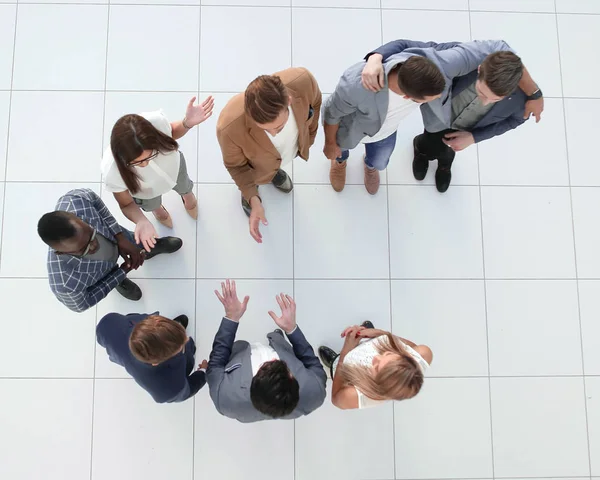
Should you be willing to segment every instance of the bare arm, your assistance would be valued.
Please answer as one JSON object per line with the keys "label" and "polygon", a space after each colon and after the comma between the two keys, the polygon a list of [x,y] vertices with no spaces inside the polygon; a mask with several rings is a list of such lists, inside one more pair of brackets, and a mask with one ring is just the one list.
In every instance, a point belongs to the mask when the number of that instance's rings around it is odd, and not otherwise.
{"label": "bare arm", "polygon": [[332,404],[341,409],[355,409],[359,407],[358,394],[355,388],[350,385],[345,385],[341,376],[339,368],[349,350],[343,349],[340,355],[338,366],[334,376],[332,388]]}
{"label": "bare arm", "polygon": [[121,210],[126,217],[131,221],[136,224],[141,221],[147,221],[146,217],[140,208],[135,202],[129,191],[125,191],[121,192],[114,192],[113,194],[118,203]]}
{"label": "bare arm", "polygon": [[171,122],[172,133],[172,137],[176,140],[181,138],[188,132],[193,128],[185,123],[186,119],[184,118],[182,121]]}

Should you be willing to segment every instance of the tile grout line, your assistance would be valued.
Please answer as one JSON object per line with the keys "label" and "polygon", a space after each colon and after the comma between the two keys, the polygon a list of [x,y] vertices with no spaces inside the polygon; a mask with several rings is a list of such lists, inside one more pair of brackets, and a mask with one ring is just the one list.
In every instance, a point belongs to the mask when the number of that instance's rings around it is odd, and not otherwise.
{"label": "tile grout line", "polygon": [[[198,321],[198,249],[199,223],[196,219],[195,230],[195,257],[194,300],[194,335],[197,339],[199,334]],[[200,0],[198,8],[198,57],[197,98],[199,103],[201,100],[200,94],[201,84],[201,58],[202,36],[202,1]],[[192,400],[192,453],[191,457],[192,469],[192,475],[191,480],[195,480],[196,476],[195,466],[196,450],[196,408],[197,400],[195,396]],[[200,170],[200,132],[196,127],[196,145],[197,149],[196,164],[196,179],[199,180]],[[200,186],[198,182],[195,186],[197,204],[198,202]],[[198,357],[194,356],[194,369],[198,361]],[[206,389],[209,386],[205,385]]]}
{"label": "tile grout line", "polygon": [[[389,304],[390,320],[389,327],[391,333],[393,330],[393,303],[391,254],[391,239],[390,216],[390,205],[389,196],[390,192],[389,175],[386,167],[385,173],[386,179],[385,187],[386,189],[386,204],[387,224],[388,270],[388,276]],[[397,478],[396,442],[396,435],[397,435],[395,418],[396,408],[395,402],[392,402],[392,454],[393,472],[394,478]],[[382,0],[379,0],[380,34],[380,44],[384,45],[384,32],[383,11]]]}
{"label": "tile grout line", "polygon": [[[355,277],[346,277],[342,278],[330,277],[304,277],[295,279],[300,282],[309,281],[387,281],[389,280],[402,282],[415,281],[442,281],[446,282],[451,281],[461,281],[470,282],[477,281],[498,282],[539,282],[543,281],[552,282],[587,281],[598,281],[600,278],[596,277],[587,277],[577,279],[573,277],[555,278],[489,278],[485,279],[482,277],[454,278],[428,278],[382,277],[365,278]],[[185,281],[202,280],[214,280],[223,281],[223,276],[216,277],[133,277],[134,280]],[[247,277],[239,276],[238,280],[261,281],[267,280],[286,281],[293,281],[295,277]],[[0,276],[0,281],[11,280],[47,280],[48,276],[10,276]]]}
{"label": "tile grout line", "polygon": [[[584,344],[581,313],[580,287],[578,267],[576,245],[575,220],[573,198],[573,188],[571,184],[570,159],[567,129],[566,106],[564,97],[562,98],[563,116],[563,125],[565,140],[565,150],[567,162],[567,170],[569,182],[569,195],[571,212],[572,232],[575,274],[575,278],[577,289],[577,297],[581,355],[581,359],[582,373],[585,374],[585,365]],[[586,435],[588,459],[588,472],[591,478],[592,469],[588,408],[587,401],[587,389],[585,377],[582,378],[583,388],[583,394],[584,410],[586,426]],[[557,39],[559,68],[561,83],[561,92],[564,96],[564,83],[562,65],[562,57],[560,45],[560,38],[559,19],[557,9],[556,0],[554,0],[555,12],[555,22]]]}
{"label": "tile grout line", "polygon": [[[90,480],[94,479],[93,478],[94,438],[95,410],[96,377],[97,344],[94,333],[93,366],[92,395],[91,430],[90,455]],[[107,29],[106,34],[105,57],[104,87],[103,98],[102,131],[100,141],[100,156],[102,156],[104,144],[105,125],[106,117],[106,91],[107,81],[108,59],[109,38],[110,24],[110,12],[111,6],[108,2],[107,9]],[[98,308],[95,304],[95,325],[98,325]],[[100,171],[100,199],[102,196],[102,174]]]}
{"label": "tile grout line", "polygon": [[[293,189],[291,193],[292,195],[291,204],[292,212],[291,210],[292,219],[291,223],[292,233],[291,245],[292,249],[292,297],[296,300],[296,286],[295,263],[295,189]],[[293,46],[294,45],[293,38],[294,28],[293,17],[293,0],[289,0],[290,14],[290,67],[293,67],[294,63]],[[296,460],[297,456],[296,447],[296,437],[297,433],[296,428],[296,419],[293,419],[293,479],[296,480],[297,476],[297,464]],[[295,162],[292,161],[292,178],[294,178],[294,166]]]}
{"label": "tile grout line", "polygon": [[3,187],[2,198],[2,209],[0,221],[0,269],[2,263],[3,241],[5,232],[4,227],[4,223],[6,208],[6,196],[7,184],[6,182],[8,170],[9,140],[11,123],[13,93],[14,75],[14,71],[16,52],[16,47],[19,5],[17,3],[15,6],[13,44],[13,49],[11,69],[10,90],[8,108],[8,116],[6,136],[6,147],[4,171],[4,179],[2,182]]}
{"label": "tile grout line", "polygon": [[[483,204],[482,195],[481,176],[479,146],[475,145],[476,149],[477,159],[478,188],[479,192],[480,222],[480,226],[482,254],[482,269],[483,279],[482,283],[483,289],[483,296],[485,320],[486,346],[488,394],[489,412],[490,438],[491,468],[492,477],[496,478],[495,465],[494,438],[493,429],[493,413],[491,367],[490,354],[490,342],[489,335],[488,312],[487,285],[485,259],[484,222],[483,215]],[[470,0],[468,0],[469,14],[469,26],[470,38],[472,41],[472,12],[470,8]]]}

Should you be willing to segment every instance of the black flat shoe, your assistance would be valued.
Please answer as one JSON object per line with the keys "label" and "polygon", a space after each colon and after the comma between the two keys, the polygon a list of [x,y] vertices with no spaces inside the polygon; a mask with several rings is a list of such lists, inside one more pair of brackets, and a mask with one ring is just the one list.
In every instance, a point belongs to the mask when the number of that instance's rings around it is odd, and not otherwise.
{"label": "black flat shoe", "polygon": [[189,320],[187,316],[185,315],[180,315],[176,317],[172,320],[180,324],[181,324],[186,330],[189,323]]}
{"label": "black flat shoe", "polygon": [[374,329],[374,326],[372,322],[367,320],[368,321],[365,321],[360,325],[368,329]]}
{"label": "black flat shoe", "polygon": [[132,301],[139,301],[142,296],[142,292],[138,285],[133,282],[126,277],[121,283],[114,288],[125,298]]}
{"label": "black flat shoe", "polygon": [[429,163],[429,159],[425,155],[420,153],[417,148],[416,143],[417,136],[413,140],[413,144],[414,156],[412,164],[413,175],[416,180],[420,181],[424,180],[428,171]]}
{"label": "black flat shoe", "polygon": [[180,238],[168,236],[157,239],[155,247],[151,251],[150,253],[146,253],[145,260],[148,260],[160,254],[168,254],[173,253],[182,248],[183,242]]}
{"label": "black flat shoe", "polygon": [[436,187],[439,192],[443,193],[447,191],[450,185],[451,181],[451,177],[452,177],[450,168],[444,167],[438,167],[435,175]]}
{"label": "black flat shoe", "polygon": [[326,346],[321,346],[318,350],[319,357],[321,361],[327,368],[331,369],[332,366],[335,360],[339,355],[335,351],[330,348]]}

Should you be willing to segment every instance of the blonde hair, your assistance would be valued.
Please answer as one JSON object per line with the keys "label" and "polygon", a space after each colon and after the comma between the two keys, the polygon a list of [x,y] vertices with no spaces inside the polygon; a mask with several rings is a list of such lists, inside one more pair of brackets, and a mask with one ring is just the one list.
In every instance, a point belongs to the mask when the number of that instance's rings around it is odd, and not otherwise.
{"label": "blonde hair", "polygon": [[361,393],[374,400],[402,400],[412,398],[418,394],[424,382],[423,372],[417,362],[406,349],[400,341],[390,333],[386,332],[385,336],[378,337],[375,341],[377,350],[380,355],[388,352],[395,354],[396,358],[390,361],[376,372],[370,367],[341,363],[338,367],[344,383],[355,386]]}

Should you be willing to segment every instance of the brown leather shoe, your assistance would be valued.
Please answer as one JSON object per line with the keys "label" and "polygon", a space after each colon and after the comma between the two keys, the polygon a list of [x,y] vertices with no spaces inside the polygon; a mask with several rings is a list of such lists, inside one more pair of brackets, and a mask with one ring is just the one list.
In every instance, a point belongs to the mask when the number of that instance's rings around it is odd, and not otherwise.
{"label": "brown leather shoe", "polygon": [[369,194],[373,195],[377,193],[380,185],[380,175],[379,171],[375,169],[371,169],[364,163],[364,183],[367,190]]}
{"label": "brown leather shoe", "polygon": [[340,192],[344,189],[346,180],[346,169],[347,161],[339,162],[336,160],[332,160],[330,170],[330,182],[333,188],[336,192]]}

